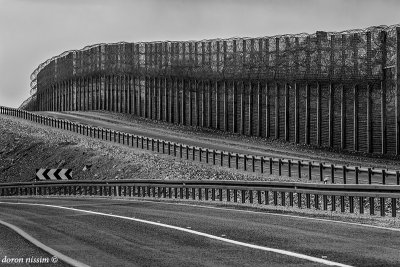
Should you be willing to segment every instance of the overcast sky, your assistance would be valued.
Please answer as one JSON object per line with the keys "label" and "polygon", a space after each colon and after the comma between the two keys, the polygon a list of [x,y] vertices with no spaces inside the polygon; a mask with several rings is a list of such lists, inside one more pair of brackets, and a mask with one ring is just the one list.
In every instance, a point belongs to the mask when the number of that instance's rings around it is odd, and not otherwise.
{"label": "overcast sky", "polygon": [[400,23],[400,1],[394,0],[247,0],[0,0],[0,105],[18,107],[29,95],[30,74],[42,62],[67,50],[78,49],[90,44],[123,41],[194,40],[240,36],[253,37],[305,32],[312,33],[318,30],[329,31],[338,31],[356,28],[364,28],[376,25],[390,25]]}

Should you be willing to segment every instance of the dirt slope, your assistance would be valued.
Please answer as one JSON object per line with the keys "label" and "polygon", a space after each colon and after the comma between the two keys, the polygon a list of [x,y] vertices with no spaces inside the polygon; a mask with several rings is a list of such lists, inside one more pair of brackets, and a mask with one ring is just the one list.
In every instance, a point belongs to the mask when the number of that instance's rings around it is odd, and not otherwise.
{"label": "dirt slope", "polygon": [[132,148],[104,141],[97,140],[69,132],[52,128],[9,116],[0,115],[0,182],[23,181],[29,181],[35,178],[36,168],[73,168],[73,179],[188,179],[192,180],[209,179],[238,180],[284,180],[289,178],[269,176],[252,175],[231,169],[217,167],[200,163],[177,159],[169,156]]}

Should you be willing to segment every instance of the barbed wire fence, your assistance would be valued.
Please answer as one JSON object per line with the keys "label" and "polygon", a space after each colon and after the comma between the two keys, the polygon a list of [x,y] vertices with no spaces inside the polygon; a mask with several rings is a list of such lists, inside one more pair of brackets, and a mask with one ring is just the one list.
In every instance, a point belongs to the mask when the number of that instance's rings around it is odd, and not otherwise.
{"label": "barbed wire fence", "polygon": [[[290,141],[306,140],[306,143],[316,142],[319,146],[347,148],[351,146],[353,150],[371,152],[378,151],[386,155],[388,148],[391,154],[399,154],[398,73],[400,24],[389,26],[377,26],[361,29],[338,32],[317,32],[311,35],[306,33],[253,38],[236,38],[193,41],[175,41],[99,44],[88,46],[80,50],[67,51],[40,64],[31,76],[31,97],[20,106],[25,109],[38,109],[39,101],[38,92],[53,90],[60,84],[88,79],[92,77],[108,77],[111,84],[115,77],[141,77],[136,85],[149,87],[152,79],[175,79],[190,80],[197,84],[202,83],[200,87],[185,83],[179,84],[179,94],[183,91],[196,94],[214,82],[233,83],[228,88],[228,101],[238,101],[231,97],[240,90],[241,97],[253,96],[255,91],[251,89],[253,83],[267,85],[272,82],[288,88],[284,90],[276,89],[267,92],[269,98],[284,100],[287,95],[297,101],[296,114],[285,117],[285,109],[293,107],[274,103],[263,103],[259,110],[271,109],[262,124],[261,135],[279,138],[283,136]],[[247,119],[252,120],[249,110],[238,127],[243,129]],[[312,128],[314,124],[319,132],[308,132],[304,127]],[[218,111],[211,110],[209,116],[218,116]],[[325,140],[321,137],[325,132],[332,136]],[[287,125],[278,124],[280,115]],[[210,101],[219,101],[217,92]],[[346,128],[342,131],[332,131],[334,127]],[[208,112],[212,107],[197,107]],[[253,120],[259,120],[263,117],[259,113]],[[342,89],[330,86],[339,83]],[[240,88],[235,90],[236,83],[241,83]],[[309,89],[301,84],[312,84]],[[325,111],[332,112],[325,118]],[[360,106],[360,114],[354,114],[357,110]],[[248,132],[251,136],[257,129]],[[208,126],[219,126],[211,122]],[[246,132],[237,130],[233,125],[233,131]],[[385,97],[385,101],[375,102]],[[245,102],[236,105],[243,107]],[[382,114],[382,108],[388,111]],[[233,123],[231,117],[227,123]],[[278,119],[268,119],[274,116]],[[340,136],[344,130],[345,136]],[[301,110],[304,105],[306,110]],[[77,101],[76,95],[73,101]]]}

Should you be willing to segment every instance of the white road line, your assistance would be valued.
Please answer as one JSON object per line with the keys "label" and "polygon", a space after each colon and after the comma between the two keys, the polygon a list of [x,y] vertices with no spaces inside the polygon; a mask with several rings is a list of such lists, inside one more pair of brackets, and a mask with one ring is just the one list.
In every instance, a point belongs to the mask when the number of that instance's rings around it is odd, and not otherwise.
{"label": "white road line", "polygon": [[16,226],[0,220],[0,224],[1,224],[11,229],[31,243],[49,254],[54,256],[58,258],[60,260],[72,266],[77,267],[89,267],[89,265],[87,265],[69,257],[45,245],[36,239],[34,238],[24,231]]}
{"label": "white road line", "polygon": [[20,205],[39,206],[55,208],[80,212],[91,214],[111,217],[133,221],[152,225],[171,229],[188,233],[220,241],[241,246],[256,249],[280,254],[306,260],[313,262],[327,265],[332,266],[337,266],[346,267],[351,266],[335,262],[326,260],[302,254],[284,250],[251,244],[221,237],[216,236],[201,232],[161,223],[145,220],[129,217],[98,212],[87,210],[78,209],[61,206],[44,204],[29,203],[17,202],[19,203],[5,202],[0,202],[2,204]]}

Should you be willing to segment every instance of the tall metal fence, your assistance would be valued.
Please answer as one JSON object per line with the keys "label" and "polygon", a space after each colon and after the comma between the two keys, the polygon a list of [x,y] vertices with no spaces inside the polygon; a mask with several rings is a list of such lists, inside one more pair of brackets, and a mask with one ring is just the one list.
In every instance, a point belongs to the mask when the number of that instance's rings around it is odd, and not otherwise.
{"label": "tall metal fence", "polygon": [[400,155],[400,51],[400,25],[394,25],[340,32],[318,32],[313,34],[284,35],[271,37],[218,39],[200,41],[98,44],[86,47],[81,50],[68,51],[41,64],[32,74],[32,93],[36,98],[25,105],[26,110],[104,110],[131,113],[148,118],[182,124],[214,128],[237,133],[285,140],[291,142],[352,151],[390,155]]}

